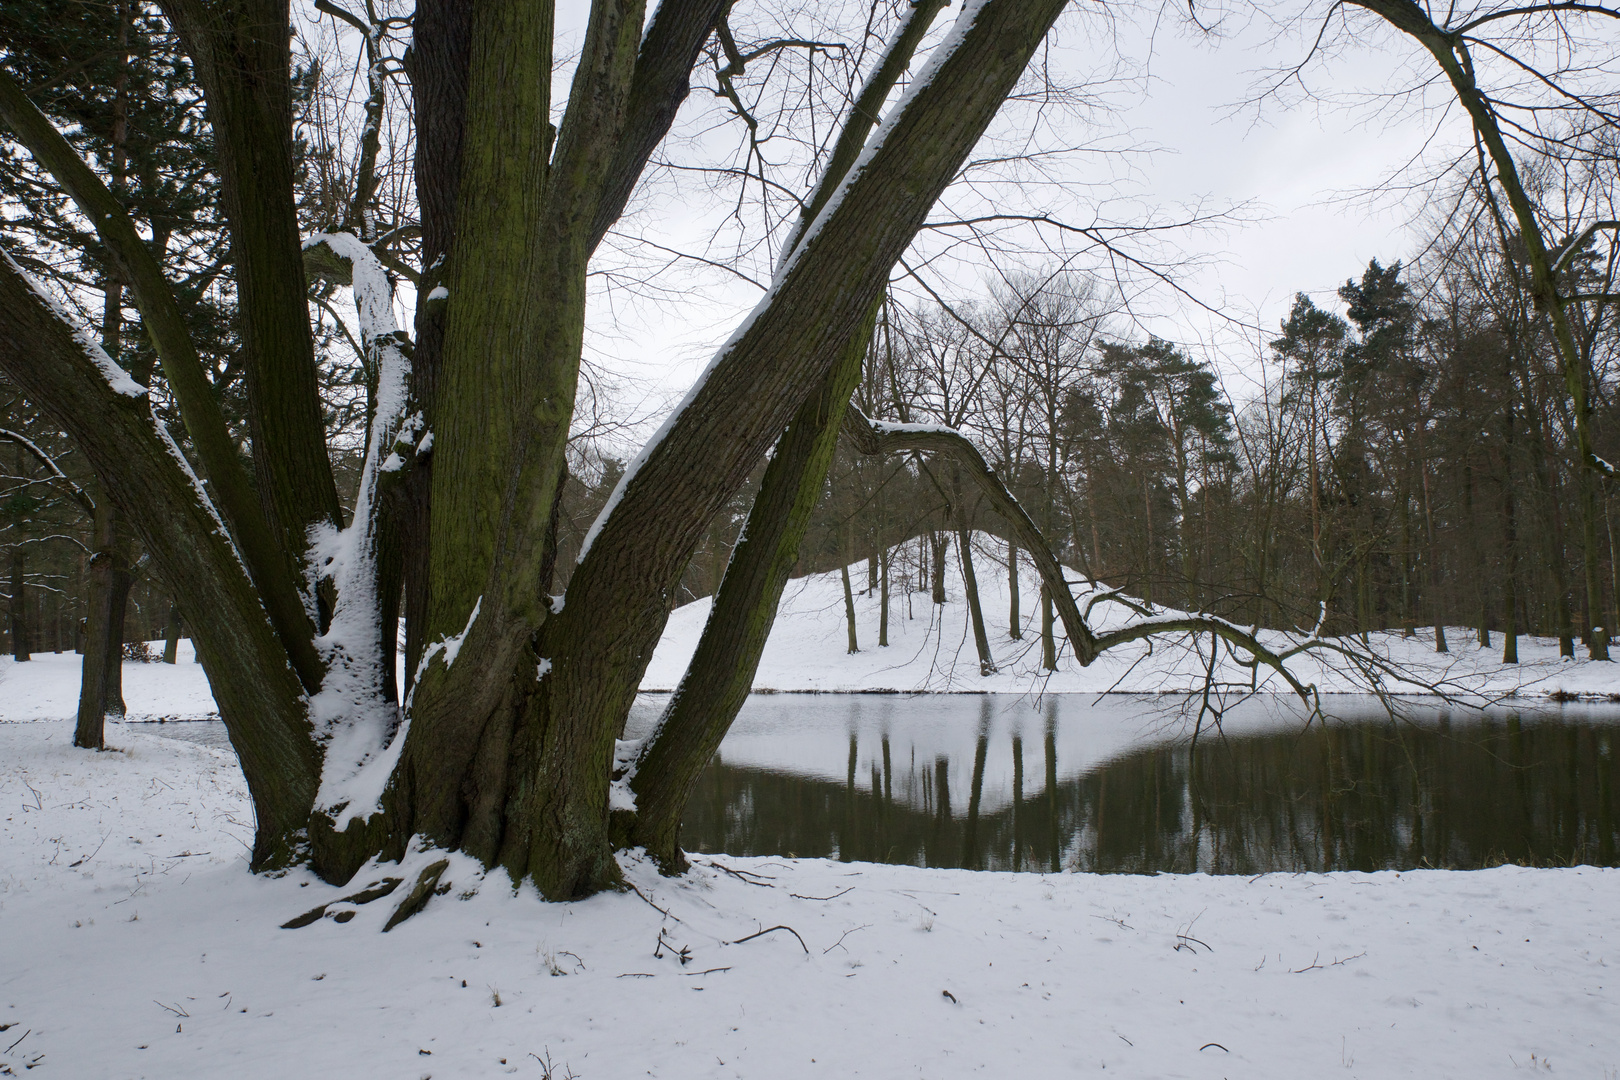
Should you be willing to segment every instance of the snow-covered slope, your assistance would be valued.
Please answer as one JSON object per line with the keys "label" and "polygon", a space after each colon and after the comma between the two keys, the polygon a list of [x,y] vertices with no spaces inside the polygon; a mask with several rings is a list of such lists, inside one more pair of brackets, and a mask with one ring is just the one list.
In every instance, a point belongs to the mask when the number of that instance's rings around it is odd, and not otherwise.
{"label": "snow-covered slope", "polygon": [[[790,580],[754,682],[755,690],[861,692],[1186,692],[1202,686],[1209,660],[1209,641],[1180,634],[1124,646],[1082,669],[1064,647],[1056,673],[1041,670],[1037,574],[1029,564],[1020,569],[1021,638],[1009,636],[1009,594],[1003,544],[992,536],[977,535],[976,577],[997,673],[981,676],[954,548],[947,572],[947,603],[936,607],[925,592],[910,592],[897,585],[890,594],[889,646],[879,647],[880,600],[876,592],[855,594],[859,653],[848,654],[842,582],[836,571]],[[1455,627],[1448,630],[1449,654],[1435,654],[1430,630],[1407,639],[1398,632],[1371,634],[1371,650],[1413,674],[1415,682],[1390,687],[1402,693],[1427,694],[1433,684],[1467,694],[1604,696],[1620,692],[1620,664],[1560,659],[1556,639],[1520,636],[1518,666],[1500,663],[1501,636],[1495,634],[1491,650],[1478,647],[1471,628]],[[672,690],[678,684],[709,614],[707,597],[675,610],[641,684],[644,691]],[[1292,664],[1302,679],[1329,693],[1366,693],[1369,687],[1348,671],[1331,669],[1303,657]],[[1217,678],[1235,688],[1251,686],[1251,671],[1233,662],[1223,646],[1216,666]],[[1093,610],[1093,621],[1104,630],[1136,617],[1124,606],[1104,603]],[[1261,670],[1260,688],[1286,694],[1287,684]],[[851,581],[859,588],[867,584],[866,564],[851,565]],[[1285,635],[1262,632],[1269,645],[1285,643]]]}
{"label": "snow-covered slope", "polygon": [[[1112,651],[1083,669],[1064,646],[1056,673],[1041,670],[1037,576],[1026,564],[1020,573],[1021,638],[1009,636],[1009,598],[1004,551],[997,539],[980,534],[977,578],[997,673],[981,677],[954,551],[947,574],[947,603],[933,606],[926,592],[910,592],[897,583],[890,597],[889,646],[877,646],[881,601],[876,593],[856,592],[859,653],[848,654],[841,579],[836,571],[790,580],[754,682],[756,691],[819,692],[1176,693],[1201,688],[1208,665],[1209,639],[1170,635]],[[1620,694],[1620,664],[1559,658],[1556,639],[1520,636],[1518,665],[1500,663],[1501,636],[1495,634],[1492,649],[1479,647],[1470,628],[1449,629],[1450,653],[1435,654],[1430,629],[1408,639],[1397,632],[1371,635],[1371,650],[1411,673],[1415,681],[1388,687],[1404,694],[1431,694],[1435,685],[1468,696],[1573,696],[1598,699]],[[75,715],[82,657],[71,654],[36,653],[28,664],[0,656],[0,720],[60,719]],[[131,720],[194,719],[218,715],[204,674],[184,640],[177,665],[125,663],[125,697]],[[710,599],[701,599],[674,611],[642,681],[643,691],[671,691],[677,686],[709,615]],[[1292,663],[1299,676],[1327,693],[1366,693],[1369,687],[1346,670],[1327,668],[1303,656]],[[1217,661],[1217,678],[1234,689],[1248,689],[1252,675],[1223,647]],[[1135,617],[1126,607],[1104,603],[1093,610],[1093,619],[1104,630]],[[1286,684],[1260,670],[1260,690],[1286,694]],[[866,565],[851,566],[852,582],[865,586]],[[1286,642],[1284,634],[1261,633],[1273,645]]]}

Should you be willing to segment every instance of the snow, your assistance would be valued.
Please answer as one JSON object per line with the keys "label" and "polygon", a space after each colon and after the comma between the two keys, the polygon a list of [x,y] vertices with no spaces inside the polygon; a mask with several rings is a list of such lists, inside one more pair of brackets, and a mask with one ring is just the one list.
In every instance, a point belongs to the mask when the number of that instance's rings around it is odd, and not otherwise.
{"label": "snow", "polygon": [[333,812],[341,829],[349,818],[369,814],[377,804],[403,742],[400,709],[382,693],[386,673],[378,631],[374,519],[379,474],[403,468],[404,460],[394,448],[410,445],[421,422],[420,413],[407,414],[410,366],[395,316],[393,289],[385,269],[369,245],[351,233],[317,233],[304,242],[306,248],[323,244],[349,263],[363,346],[378,372],[374,415],[351,523],[341,531],[325,524],[311,529],[308,596],[314,597],[320,576],[331,577],[338,597],[328,630],[315,640],[327,669],[320,691],[311,698],[310,713],[318,737],[325,745],[318,805]]}
{"label": "snow", "polygon": [[[1598,1078],[1620,1068],[1620,994],[1610,956],[1620,871],[1588,868],[1235,877],[980,873],[807,860],[699,857],[689,876],[665,880],[632,854],[620,860],[633,891],[553,905],[456,855],[448,856],[448,892],[385,935],[392,898],[365,905],[334,903],[385,874],[412,880],[442,854],[414,849],[402,865],[365,868],[350,888],[332,888],[297,870],[275,879],[245,872],[251,808],[229,754],[159,737],[137,725],[112,725],[107,754],[72,749],[70,723],[0,723],[0,1075],[159,1077],[537,1077],[620,1078],[875,1076],[1373,1077],[1506,1076],[1522,1070]],[[294,931],[280,924],[323,903],[331,916]]]}
{"label": "snow", "polygon": [[[947,604],[935,607],[926,591],[908,593],[899,568],[892,570],[888,647],[877,646],[881,602],[876,591],[855,593],[859,653],[848,655],[842,582],[836,570],[789,581],[754,681],[755,691],[801,692],[1186,693],[1200,688],[1209,665],[1209,637],[1167,634],[1110,650],[1088,667],[1081,668],[1066,645],[1058,622],[1059,671],[1041,669],[1039,578],[1027,559],[1020,565],[1021,640],[1008,635],[1009,594],[1003,541],[981,533],[974,535],[976,577],[997,673],[981,677],[954,542],[947,557]],[[1620,693],[1620,663],[1561,659],[1556,639],[1520,635],[1518,665],[1500,663],[1501,635],[1493,635],[1493,649],[1480,648],[1469,627],[1449,627],[1449,654],[1435,654],[1431,626],[1408,638],[1397,631],[1370,634],[1370,653],[1409,671],[1417,681],[1390,685],[1398,694],[1433,695],[1433,685],[1472,701],[1506,696],[1603,698]],[[693,653],[712,604],[708,597],[675,609],[642,680],[642,691],[674,691]],[[1145,620],[1124,603],[1110,602],[1108,593],[1076,593],[1080,607],[1098,631],[1178,617],[1182,612],[1162,611]],[[1288,665],[1324,693],[1366,693],[1368,686],[1344,665],[1298,655]],[[1223,644],[1217,661],[1216,676],[1228,692],[1246,692],[1251,684],[1251,670],[1236,663]],[[1312,637],[1314,630],[1287,635],[1261,630],[1261,641],[1276,650]],[[1260,668],[1258,688],[1265,693],[1291,693],[1281,678]],[[849,566],[852,584],[864,586],[868,570],[864,561]],[[1083,577],[1077,570],[1065,569],[1071,583]]]}
{"label": "snow", "polygon": [[[201,665],[196,662],[190,639],[180,640],[176,665],[125,661],[122,666],[122,685],[129,719],[140,721],[218,719],[218,711]],[[0,656],[0,722],[68,719],[76,716],[83,657],[72,652],[35,652],[29,662],[17,663],[8,655]],[[155,652],[162,653],[162,640],[147,643]]]}

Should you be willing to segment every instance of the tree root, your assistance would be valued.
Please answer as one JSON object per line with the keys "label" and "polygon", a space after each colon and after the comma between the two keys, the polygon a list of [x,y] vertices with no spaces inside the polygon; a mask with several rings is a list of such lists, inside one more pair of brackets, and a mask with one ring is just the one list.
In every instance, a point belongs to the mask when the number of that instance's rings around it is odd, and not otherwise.
{"label": "tree root", "polygon": [[449,886],[447,882],[443,890],[438,888],[440,878],[449,865],[449,859],[439,859],[422,870],[407,896],[402,900],[382,929],[386,933],[407,919],[421,911],[436,892],[447,891]]}
{"label": "tree root", "polygon": [[289,929],[301,928],[310,925],[324,917],[331,905],[344,903],[362,905],[389,895],[402,883],[403,879],[396,877],[386,877],[370,884],[364,889],[358,892],[318,906],[282,924],[282,928]]}

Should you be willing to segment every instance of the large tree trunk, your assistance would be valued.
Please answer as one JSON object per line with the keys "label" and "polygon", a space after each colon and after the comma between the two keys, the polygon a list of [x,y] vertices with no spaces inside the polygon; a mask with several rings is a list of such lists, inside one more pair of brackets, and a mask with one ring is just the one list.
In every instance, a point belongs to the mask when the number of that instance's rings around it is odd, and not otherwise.
{"label": "large tree trunk", "polygon": [[[398,854],[412,835],[465,851],[560,900],[615,884],[607,799],[614,744],[668,611],[668,598],[709,523],[846,354],[863,340],[890,272],[1024,70],[1063,3],[992,0],[967,8],[927,75],[918,77],[875,141],[854,138],[846,154],[862,168],[819,192],[767,295],[659,435],[638,455],[584,545],[565,602],[546,599],[555,557],[554,521],[580,353],[587,261],[685,93],[687,74],[722,4],[667,0],[643,33],[643,6],[633,0],[595,0],[563,123],[552,129],[550,5],[498,0],[472,8],[463,50],[431,56],[430,27],[455,24],[453,5],[422,5],[412,68],[439,70],[421,99],[462,101],[459,150],[441,115],[424,117],[418,133],[440,153],[437,180],[418,195],[454,209],[436,225],[447,259],[428,268],[445,287],[442,341],[411,376],[432,466],[410,469],[401,527],[409,615],[419,615],[410,703],[392,752],[404,750],[378,813],[322,794],[324,738],[361,720],[334,698],[342,672],[326,670],[302,603],[318,601],[318,625],[349,602],[344,595],[301,596],[293,565],[307,555],[308,539],[341,524],[322,439],[292,193],[286,4],[277,0],[170,0],[166,7],[197,64],[220,157],[238,278],[259,506],[251,504],[225,428],[159,301],[168,288],[124,216],[98,203],[93,182],[74,194],[123,263],[223,512],[223,526],[146,409],[143,390],[121,384],[106,357],[79,347],[11,263],[0,271],[0,367],[73,434],[185,610],[256,805],[256,867],[308,857],[326,878],[344,879],[372,853]],[[352,526],[381,549],[389,529],[369,519]],[[386,763],[390,732],[379,728],[375,759]]]}
{"label": "large tree trunk", "polygon": [[257,491],[268,525],[284,550],[303,562],[311,526],[341,526],[342,513],[326,450],[310,324],[301,239],[294,200],[293,115],[290,79],[289,0],[167,0],[164,7],[194,62],[205,98],[221,175],[222,208],[229,223]]}

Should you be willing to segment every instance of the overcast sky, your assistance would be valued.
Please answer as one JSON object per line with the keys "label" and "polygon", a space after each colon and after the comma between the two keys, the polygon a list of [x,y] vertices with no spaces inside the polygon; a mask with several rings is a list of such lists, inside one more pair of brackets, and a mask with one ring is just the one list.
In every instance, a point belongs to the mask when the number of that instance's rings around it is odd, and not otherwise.
{"label": "overcast sky", "polygon": [[[1301,102],[1299,93],[1244,108],[1265,80],[1264,71],[1295,63],[1309,51],[1304,27],[1289,33],[1255,18],[1227,18],[1216,37],[1203,37],[1170,13],[1156,23],[1123,24],[1117,47],[1150,77],[1116,100],[1120,107],[1108,121],[1131,147],[1162,147],[1152,154],[1133,156],[1122,193],[1169,216],[1181,205],[1244,205],[1246,222],[1188,234],[1177,242],[1208,265],[1183,277],[1185,288],[1221,314],[1213,314],[1165,292],[1141,306],[1146,317],[1135,329],[1205,346],[1236,377],[1230,391],[1240,398],[1256,334],[1243,341],[1243,323],[1274,331],[1298,290],[1310,293],[1324,306],[1337,305],[1334,289],[1376,257],[1385,263],[1411,254],[1411,206],[1391,197],[1375,200],[1346,197],[1376,188],[1430,141],[1438,117],[1412,113],[1397,116],[1363,100],[1366,92],[1410,81],[1414,58],[1403,42],[1380,34],[1309,68],[1317,100]],[[630,376],[657,397],[684,389],[760,293],[747,285],[717,281],[678,303],[639,304],[616,301],[615,320],[601,301],[593,312],[591,350],[596,359]],[[702,222],[685,218],[681,205],[664,201],[650,218],[674,238],[690,241]],[[586,4],[578,0],[559,11],[564,41],[577,37]],[[1459,145],[1467,136],[1466,121],[1456,114],[1441,121],[1441,145]],[[974,290],[975,282],[956,280],[959,293]],[[954,3],[940,25],[955,16]]]}

